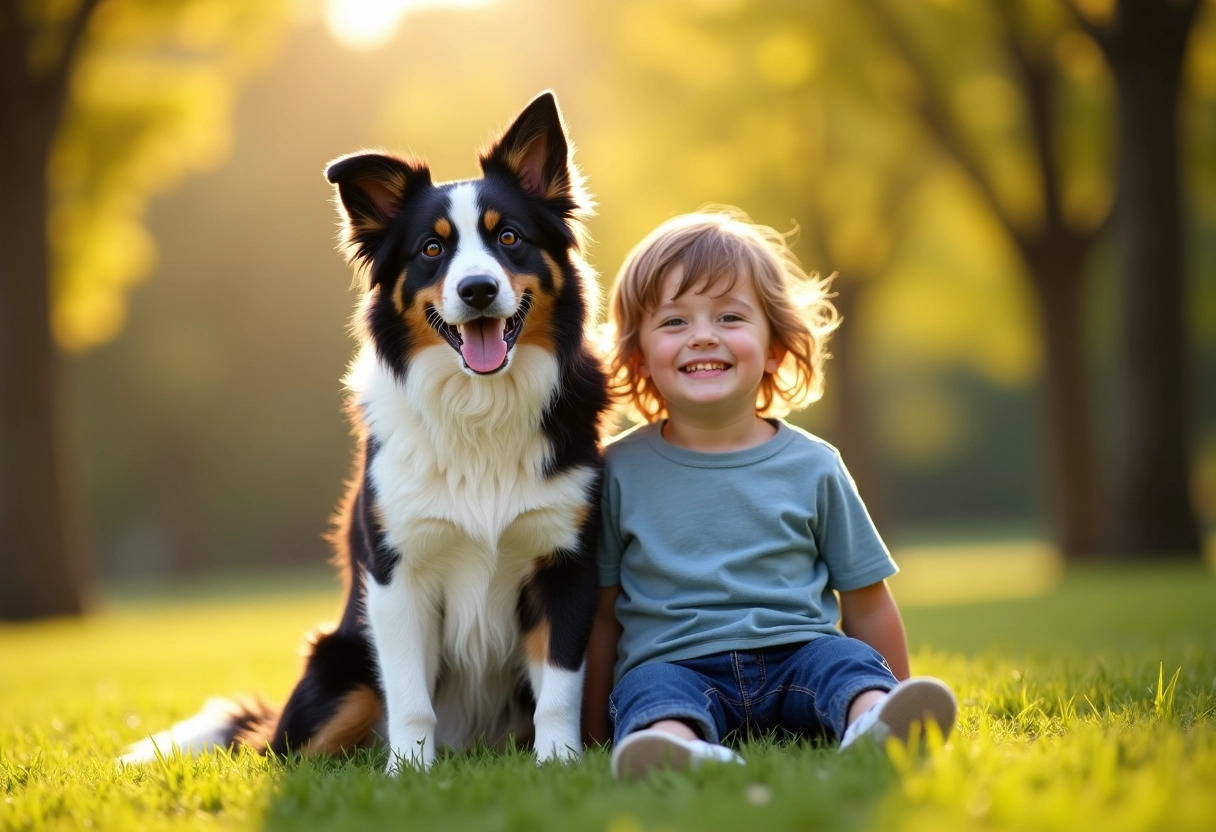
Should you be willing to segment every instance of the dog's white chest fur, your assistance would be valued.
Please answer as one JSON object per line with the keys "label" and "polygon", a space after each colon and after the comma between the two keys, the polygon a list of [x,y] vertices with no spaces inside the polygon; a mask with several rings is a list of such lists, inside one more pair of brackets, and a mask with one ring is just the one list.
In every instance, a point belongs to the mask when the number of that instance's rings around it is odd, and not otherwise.
{"label": "dog's white chest fur", "polygon": [[[358,356],[347,379],[377,446],[368,471],[386,543],[401,557],[387,586],[378,586],[368,577],[368,609],[405,606],[396,637],[406,632],[427,644],[429,669],[442,670],[442,690],[434,692],[439,744],[462,745],[471,735],[500,733],[520,727],[502,724],[502,696],[526,678],[527,668],[519,638],[518,592],[538,559],[561,549],[575,548],[594,471],[579,467],[548,478],[544,473],[551,446],[540,429],[539,416],[556,386],[558,369],[554,356],[538,348],[520,344],[507,373],[474,379],[453,366],[451,349],[443,345],[425,349],[412,358],[404,387],[367,348]],[[377,615],[370,615],[373,642],[377,643]]]}

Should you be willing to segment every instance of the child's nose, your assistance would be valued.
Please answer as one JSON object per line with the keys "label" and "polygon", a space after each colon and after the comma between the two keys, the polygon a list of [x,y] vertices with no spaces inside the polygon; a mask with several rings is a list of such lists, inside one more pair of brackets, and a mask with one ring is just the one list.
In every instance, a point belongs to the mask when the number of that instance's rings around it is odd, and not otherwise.
{"label": "child's nose", "polygon": [[718,340],[717,332],[709,322],[703,322],[694,325],[691,334],[691,343],[697,345],[715,344]]}

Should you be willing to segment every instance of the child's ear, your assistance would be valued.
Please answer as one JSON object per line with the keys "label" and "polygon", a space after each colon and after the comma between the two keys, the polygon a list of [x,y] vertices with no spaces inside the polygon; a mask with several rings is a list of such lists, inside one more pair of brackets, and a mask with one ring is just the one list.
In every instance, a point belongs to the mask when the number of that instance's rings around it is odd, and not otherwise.
{"label": "child's ear", "polygon": [[634,375],[643,378],[650,378],[651,374],[641,350],[636,350],[630,360],[633,366]]}
{"label": "child's ear", "polygon": [[785,345],[774,338],[770,347],[769,356],[765,364],[765,370],[768,374],[773,375],[777,373],[787,354],[788,350]]}

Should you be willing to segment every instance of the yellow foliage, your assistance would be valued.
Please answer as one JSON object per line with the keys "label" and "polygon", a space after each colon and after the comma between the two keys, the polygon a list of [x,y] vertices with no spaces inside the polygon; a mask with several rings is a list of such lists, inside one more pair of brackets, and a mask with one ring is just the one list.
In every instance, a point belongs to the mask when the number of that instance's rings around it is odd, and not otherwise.
{"label": "yellow foliage", "polygon": [[1029,148],[1021,145],[996,145],[990,149],[987,160],[989,172],[995,192],[1007,216],[1019,227],[1025,229],[1038,229],[1043,221],[1043,197],[1041,172]]}
{"label": "yellow foliage", "polygon": [[881,53],[870,58],[869,67],[880,90],[892,100],[902,102],[910,111],[921,105],[925,97],[925,91],[919,78],[904,61],[898,60],[887,54]]}
{"label": "yellow foliage", "polygon": [[91,222],[74,222],[65,216],[67,208],[59,208],[53,219],[52,230],[66,224],[87,230],[87,236],[77,237],[68,251],[60,251],[55,296],[59,299],[53,308],[52,329],[59,344],[70,351],[82,350],[110,340],[120,331],[125,322],[125,297],[130,287],[148,273],[155,261],[155,244],[129,205],[102,209]]}
{"label": "yellow foliage", "polygon": [[751,157],[740,156],[731,145],[707,145],[688,152],[685,163],[687,170],[686,176],[689,182],[696,183],[698,194],[696,198],[701,201],[712,201],[714,194],[727,194],[739,192],[752,175],[748,163]]}
{"label": "yellow foliage", "polygon": [[1198,15],[1190,42],[1185,69],[1185,85],[1199,98],[1206,99],[1209,104],[1216,99],[1216,14],[1210,2],[1208,13]]}
{"label": "yellow foliage", "polygon": [[187,171],[216,165],[227,155],[229,148],[228,114],[232,104],[229,79],[214,67],[183,61],[152,60],[148,58],[115,56],[107,59],[85,62],[77,72],[74,94],[86,106],[118,113],[139,109],[151,128],[144,130],[135,138],[138,145],[127,165],[109,175],[122,175],[130,186],[158,191],[176,184]]}
{"label": "yellow foliage", "polygon": [[1110,23],[1115,17],[1115,0],[1070,0],[1090,22],[1101,25]]}
{"label": "yellow foliage", "polygon": [[26,21],[37,21],[41,23],[61,24],[70,20],[78,10],[80,5],[80,0],[21,0],[20,9],[20,17]]}
{"label": "yellow foliage", "polygon": [[[287,23],[282,2],[246,4],[228,0],[192,0],[170,5],[134,1],[101,5],[91,23],[85,49],[75,60],[69,105],[52,153],[48,176],[52,201],[50,236],[52,251],[52,324],[57,341],[68,350],[83,350],[112,338],[124,325],[126,292],[146,275],[155,261],[155,245],[142,224],[147,200],[178,184],[186,175],[219,164],[230,151],[229,119],[233,103],[232,89],[270,49],[277,27]],[[74,5],[62,0],[56,6]]]}
{"label": "yellow foliage", "polygon": [[1026,116],[1021,97],[1013,83],[1004,75],[994,72],[981,72],[963,78],[954,91],[956,109],[976,128],[983,131],[1007,130],[1022,122]]}
{"label": "yellow foliage", "polygon": [[1097,228],[1109,214],[1112,205],[1113,191],[1108,178],[1100,171],[1078,165],[1063,182],[1061,199],[1064,216],[1073,227],[1088,230]]}
{"label": "yellow foliage", "polygon": [[1061,34],[1055,41],[1054,54],[1057,62],[1064,74],[1079,83],[1100,85],[1109,88],[1111,81],[1109,70],[1098,46],[1090,37],[1080,31],[1072,30]]}
{"label": "yellow foliage", "polygon": [[790,88],[800,86],[813,76],[818,69],[820,58],[818,46],[806,35],[795,30],[787,30],[771,34],[760,43],[756,51],[756,66],[762,78],[776,86]]}
{"label": "yellow foliage", "polygon": [[204,51],[224,46],[226,39],[230,38],[234,28],[234,9],[226,4],[216,3],[196,3],[187,4],[178,20],[175,29],[175,37],[183,46],[195,51]]}
{"label": "yellow foliage", "polygon": [[1024,384],[1038,369],[1041,359],[1041,346],[1031,293],[1019,270],[1019,262],[989,213],[977,206],[964,181],[949,173],[935,177],[921,192],[912,211],[928,226],[919,233],[948,234],[947,248],[931,258],[919,257],[901,258],[884,276],[882,290],[869,294],[861,311],[867,333],[871,333],[878,362],[906,367],[906,362],[960,362],[994,383],[1009,386]]}
{"label": "yellow foliage", "polygon": [[822,129],[815,110],[808,114],[800,109],[793,113],[772,108],[742,113],[735,125],[733,150],[737,164],[747,158],[755,161],[745,163],[763,167],[779,181],[786,182],[791,175],[817,167],[821,155]]}
{"label": "yellow foliage", "polygon": [[747,5],[748,0],[692,0],[692,4],[699,10],[706,14],[719,15],[725,16],[737,13]]}
{"label": "yellow foliage", "polygon": [[643,66],[648,66],[692,89],[707,91],[720,88],[736,75],[737,68],[735,58],[722,40],[704,34],[659,5],[630,7],[630,14],[621,13],[616,24],[622,28],[622,38],[631,50],[631,58]]}
{"label": "yellow foliage", "polygon": [[836,263],[845,274],[854,273],[869,274],[886,262],[892,243],[890,226],[878,220],[873,213],[857,211],[849,214],[833,224],[828,233]]}

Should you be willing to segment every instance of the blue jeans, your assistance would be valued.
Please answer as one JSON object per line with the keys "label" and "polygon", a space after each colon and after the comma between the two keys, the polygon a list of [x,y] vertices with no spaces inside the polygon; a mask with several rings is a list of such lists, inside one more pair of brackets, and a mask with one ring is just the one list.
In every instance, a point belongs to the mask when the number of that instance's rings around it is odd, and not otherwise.
{"label": "blue jeans", "polygon": [[671,663],[657,662],[643,664],[628,671],[614,688],[609,703],[616,741],[661,719],[678,719],[690,725],[708,742],[719,743],[733,731],[764,733],[780,729],[802,736],[843,737],[848,708],[855,697],[868,690],[890,690],[897,682],[881,655],[864,642],[843,636],[822,636],[804,644],[787,645],[748,651],[729,651]]}

